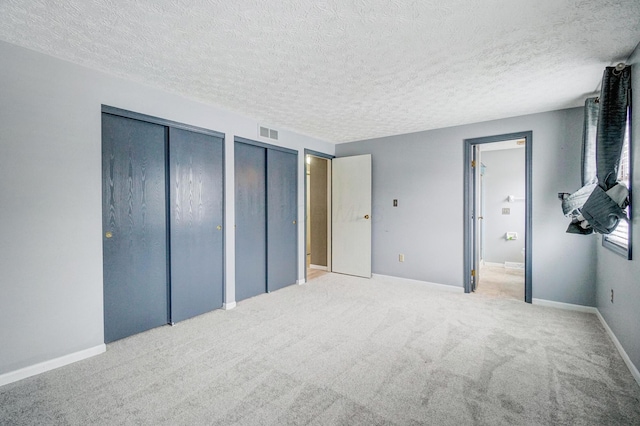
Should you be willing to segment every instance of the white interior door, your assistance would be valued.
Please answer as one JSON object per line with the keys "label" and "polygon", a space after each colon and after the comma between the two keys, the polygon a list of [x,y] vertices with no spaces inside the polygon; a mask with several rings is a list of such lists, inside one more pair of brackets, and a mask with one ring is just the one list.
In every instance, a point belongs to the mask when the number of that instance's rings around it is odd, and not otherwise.
{"label": "white interior door", "polygon": [[340,273],[370,278],[371,274],[371,154],[332,159],[332,271]]}

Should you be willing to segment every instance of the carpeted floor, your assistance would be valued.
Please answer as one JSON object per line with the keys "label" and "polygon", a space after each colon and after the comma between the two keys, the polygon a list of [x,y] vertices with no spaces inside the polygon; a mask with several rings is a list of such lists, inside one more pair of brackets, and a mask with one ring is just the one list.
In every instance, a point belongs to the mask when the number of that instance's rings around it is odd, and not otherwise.
{"label": "carpeted floor", "polygon": [[640,390],[596,317],[590,314],[547,308],[502,298],[444,292],[421,285],[387,278],[363,279],[327,273],[307,285],[290,287],[241,302],[231,311],[216,311],[173,326],[161,327],[108,345],[108,353],[0,388],[0,425],[105,424],[332,425],[336,424],[363,425],[629,425],[640,424]]}

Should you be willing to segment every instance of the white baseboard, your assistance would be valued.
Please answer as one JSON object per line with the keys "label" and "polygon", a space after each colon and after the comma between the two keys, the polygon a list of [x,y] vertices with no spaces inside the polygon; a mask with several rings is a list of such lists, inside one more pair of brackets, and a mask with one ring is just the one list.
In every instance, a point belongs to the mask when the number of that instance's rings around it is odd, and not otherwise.
{"label": "white baseboard", "polygon": [[640,373],[637,367],[633,363],[621,344],[610,327],[609,327],[601,313],[597,308],[580,305],[570,304],[534,298],[532,302],[537,305],[551,307],[561,309],[577,311],[595,314],[599,319],[604,328],[614,344],[624,362],[639,386],[640,386]]}
{"label": "white baseboard", "polygon": [[236,303],[234,300],[233,302],[225,303],[223,303],[223,307],[221,307],[225,310],[230,310],[235,308],[236,307]]}
{"label": "white baseboard", "polygon": [[639,386],[640,386],[640,372],[630,359],[630,358],[611,329],[608,325],[601,313],[596,308],[596,313],[601,323],[617,349],[626,365]]}
{"label": "white baseboard", "polygon": [[314,269],[327,271],[328,270],[327,266],[324,266],[311,264],[309,266],[310,269]]}
{"label": "white baseboard", "polygon": [[583,312],[588,313],[597,314],[597,308],[588,306],[573,304],[559,302],[542,299],[533,298],[532,303],[536,305],[555,308],[560,309]]}
{"label": "white baseboard", "polygon": [[403,282],[419,284],[428,286],[432,288],[444,291],[459,293],[464,293],[464,288],[460,287],[424,281],[404,278],[385,275],[379,274],[372,274],[373,279],[374,278],[391,279],[403,281]]}
{"label": "white baseboard", "polygon": [[296,280],[296,284],[300,285],[305,284],[306,280],[303,278]]}
{"label": "white baseboard", "polygon": [[48,371],[82,360],[98,355],[106,351],[106,344],[102,344],[97,346],[76,352],[43,362],[0,375],[0,386],[15,382]]}

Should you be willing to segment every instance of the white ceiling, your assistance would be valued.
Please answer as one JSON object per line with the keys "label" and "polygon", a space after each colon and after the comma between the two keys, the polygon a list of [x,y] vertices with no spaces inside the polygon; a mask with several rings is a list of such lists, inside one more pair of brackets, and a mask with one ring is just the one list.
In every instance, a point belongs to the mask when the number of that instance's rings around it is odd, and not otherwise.
{"label": "white ceiling", "polygon": [[324,0],[68,0],[1,0],[0,5],[0,39],[15,44],[242,113],[276,128],[286,128],[333,142],[342,142],[418,131],[583,105],[584,97],[597,89],[604,67],[626,60],[640,39],[640,2],[636,0]]}

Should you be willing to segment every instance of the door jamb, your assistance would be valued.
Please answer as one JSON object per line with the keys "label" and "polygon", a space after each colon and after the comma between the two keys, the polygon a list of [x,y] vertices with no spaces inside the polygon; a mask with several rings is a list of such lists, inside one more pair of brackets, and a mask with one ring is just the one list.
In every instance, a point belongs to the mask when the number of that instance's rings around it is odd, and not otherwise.
{"label": "door jamb", "polygon": [[472,184],[473,170],[471,166],[472,150],[474,145],[517,139],[525,139],[525,239],[525,303],[532,303],[532,142],[532,130],[514,133],[475,138],[464,139],[464,210],[463,214],[464,222],[464,267],[463,271],[464,279],[464,293],[471,293],[472,248],[473,238],[472,240],[470,222],[472,213],[473,191]]}
{"label": "door jamb", "polygon": [[[336,156],[304,148],[303,160],[305,173],[304,174],[304,216],[305,220],[304,233],[304,282],[307,282],[307,264],[306,266],[307,258],[307,226],[309,225],[307,222],[308,213],[307,208],[307,200],[309,188],[308,189],[306,172],[307,166],[306,161],[307,155],[318,157],[328,161],[327,182],[329,191],[331,187],[331,161]],[[328,256],[327,260],[328,264],[328,272],[330,272],[331,258],[330,260],[331,248],[331,222],[331,204],[328,202],[328,213],[327,217],[328,223],[328,231],[327,240]],[[329,192],[329,201],[331,198],[331,192]]]}

